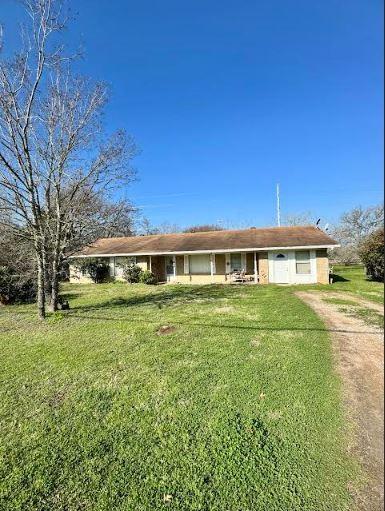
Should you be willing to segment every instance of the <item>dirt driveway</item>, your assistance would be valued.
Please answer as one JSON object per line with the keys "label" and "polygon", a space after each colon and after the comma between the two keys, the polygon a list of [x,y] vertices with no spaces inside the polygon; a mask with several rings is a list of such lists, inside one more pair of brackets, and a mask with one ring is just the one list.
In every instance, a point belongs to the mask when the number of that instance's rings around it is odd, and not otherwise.
{"label": "dirt driveway", "polygon": [[[334,341],[333,345],[337,363],[337,367],[342,379],[347,413],[355,425],[355,443],[353,449],[360,459],[367,476],[366,484],[355,496],[357,507],[360,511],[379,511],[384,509],[384,424],[383,420],[384,410],[384,356],[383,331],[374,326],[369,326],[360,319],[350,316],[339,310],[337,305],[322,300],[330,293],[308,292],[299,291],[295,294],[310,305],[324,321],[331,333]],[[378,311],[377,305],[366,302],[366,306]]]}

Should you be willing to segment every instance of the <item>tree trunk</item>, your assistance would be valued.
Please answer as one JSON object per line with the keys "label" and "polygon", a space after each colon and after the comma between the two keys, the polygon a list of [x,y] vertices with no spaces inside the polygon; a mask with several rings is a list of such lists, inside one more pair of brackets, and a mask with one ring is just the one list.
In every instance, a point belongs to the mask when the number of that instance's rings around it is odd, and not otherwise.
{"label": "tree trunk", "polygon": [[58,310],[59,286],[59,281],[58,262],[58,258],[56,254],[55,255],[52,262],[51,274],[51,278],[50,305],[50,311],[54,311]]}
{"label": "tree trunk", "polygon": [[45,278],[44,276],[45,280],[44,282],[45,286],[45,297],[46,303],[51,303],[51,285],[52,287],[51,281],[52,283],[51,274],[52,274],[50,266],[50,261],[46,259],[45,264],[45,274],[44,272]]}
{"label": "tree trunk", "polygon": [[46,314],[45,307],[45,268],[44,259],[42,256],[38,256],[37,261],[38,265],[37,272],[37,295],[38,315],[39,319],[45,319]]}

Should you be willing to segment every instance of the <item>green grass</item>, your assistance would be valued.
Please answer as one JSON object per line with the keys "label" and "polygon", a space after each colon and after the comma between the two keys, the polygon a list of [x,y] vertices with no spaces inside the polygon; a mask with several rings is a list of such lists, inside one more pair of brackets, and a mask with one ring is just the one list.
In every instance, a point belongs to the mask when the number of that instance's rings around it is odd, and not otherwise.
{"label": "green grass", "polygon": [[[333,369],[330,339],[321,320],[286,287],[270,286],[156,286],[110,284],[102,285],[65,285],[63,289],[70,301],[71,311],[51,315],[44,325],[36,320],[33,306],[12,306],[0,310],[1,379],[0,396],[0,510],[43,510],[128,510],[287,511],[339,511],[352,509],[348,489],[357,475],[355,462],[346,455],[350,432],[342,416],[340,383]],[[170,335],[157,335],[157,329],[166,324],[176,328]]]}
{"label": "green grass", "polygon": [[355,306],[359,306],[359,305],[356,301],[342,298],[336,298],[332,297],[334,298],[323,298],[322,300],[327,303],[338,305],[344,305]]}
{"label": "green grass", "polygon": [[384,303],[384,284],[366,279],[364,267],[359,265],[349,266],[340,266],[336,265],[333,267],[334,277],[334,283],[330,286],[324,286],[333,291],[344,291],[352,293],[367,300],[379,303]]}
{"label": "green grass", "polygon": [[367,308],[361,307],[356,307],[352,308],[340,308],[340,311],[345,313],[353,317],[363,320],[366,324],[384,329],[384,316],[373,310]]}

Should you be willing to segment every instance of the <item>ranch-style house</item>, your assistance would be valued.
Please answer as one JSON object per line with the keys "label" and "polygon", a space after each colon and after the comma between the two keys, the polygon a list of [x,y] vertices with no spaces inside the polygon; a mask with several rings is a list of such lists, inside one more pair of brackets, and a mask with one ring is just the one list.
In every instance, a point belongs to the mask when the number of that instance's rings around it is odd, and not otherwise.
{"label": "ranch-style house", "polygon": [[329,283],[329,263],[327,250],[337,247],[338,243],[316,226],[295,226],[291,227],[252,228],[241,230],[227,230],[191,233],[164,234],[129,237],[102,238],[70,258],[70,282],[91,282],[89,276],[80,269],[79,260],[86,258],[106,260],[109,266],[111,278],[121,280],[123,276],[123,266],[128,263],[133,263],[155,274],[159,282],[202,284],[217,283],[248,282],[258,284],[290,284]]}

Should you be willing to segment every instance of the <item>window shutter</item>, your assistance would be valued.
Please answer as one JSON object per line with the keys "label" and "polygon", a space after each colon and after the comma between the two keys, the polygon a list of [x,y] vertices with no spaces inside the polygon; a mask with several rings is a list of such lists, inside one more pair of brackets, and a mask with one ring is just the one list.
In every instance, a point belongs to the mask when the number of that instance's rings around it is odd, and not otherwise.
{"label": "window shutter", "polygon": [[241,253],[241,264],[242,270],[246,271],[246,253]]}
{"label": "window shutter", "polygon": [[188,255],[184,255],[184,274],[189,274],[189,257]]}

